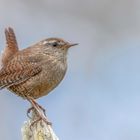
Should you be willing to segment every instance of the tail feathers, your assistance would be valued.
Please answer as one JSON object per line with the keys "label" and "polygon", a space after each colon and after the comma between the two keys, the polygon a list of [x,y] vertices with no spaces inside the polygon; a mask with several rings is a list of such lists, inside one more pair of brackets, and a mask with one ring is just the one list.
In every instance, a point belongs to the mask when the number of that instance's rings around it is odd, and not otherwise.
{"label": "tail feathers", "polygon": [[18,46],[16,38],[14,31],[10,26],[9,28],[5,29],[5,34],[7,46],[9,48],[13,50],[11,51],[18,51]]}
{"label": "tail feathers", "polygon": [[14,31],[10,26],[9,28],[5,29],[6,44],[6,46],[2,54],[2,65],[6,65],[7,63],[15,53],[19,51],[18,45],[16,39],[16,37]]}

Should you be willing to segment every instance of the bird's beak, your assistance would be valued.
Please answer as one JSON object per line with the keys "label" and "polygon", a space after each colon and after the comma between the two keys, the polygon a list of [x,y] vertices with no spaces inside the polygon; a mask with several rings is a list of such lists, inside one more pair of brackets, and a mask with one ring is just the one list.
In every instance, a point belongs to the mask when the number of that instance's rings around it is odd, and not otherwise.
{"label": "bird's beak", "polygon": [[69,44],[69,47],[75,46],[79,44],[77,43],[72,43],[74,44]]}

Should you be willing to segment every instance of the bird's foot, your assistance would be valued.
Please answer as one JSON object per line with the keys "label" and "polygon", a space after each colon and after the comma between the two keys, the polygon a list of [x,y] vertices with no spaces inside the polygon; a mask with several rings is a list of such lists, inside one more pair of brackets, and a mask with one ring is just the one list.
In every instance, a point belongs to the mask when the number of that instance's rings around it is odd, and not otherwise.
{"label": "bird's foot", "polygon": [[[33,106],[31,107],[27,110],[27,117],[31,118],[31,116],[29,115],[31,111],[33,111],[35,108]],[[41,106],[37,103],[36,103],[38,106],[43,112],[46,117],[46,110]]]}
{"label": "bird's foot", "polygon": [[39,117],[39,118],[33,121],[30,125],[30,129],[32,129],[32,127],[40,121],[42,120],[48,125],[52,126],[52,123],[48,121],[46,117],[40,116]]}

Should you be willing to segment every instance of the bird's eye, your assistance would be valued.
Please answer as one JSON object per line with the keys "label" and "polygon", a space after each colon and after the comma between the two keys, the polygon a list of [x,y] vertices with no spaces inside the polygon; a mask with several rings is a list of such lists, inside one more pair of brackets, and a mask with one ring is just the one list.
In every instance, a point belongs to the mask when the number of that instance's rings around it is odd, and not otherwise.
{"label": "bird's eye", "polygon": [[59,45],[58,42],[53,42],[52,45],[53,47],[57,47]]}

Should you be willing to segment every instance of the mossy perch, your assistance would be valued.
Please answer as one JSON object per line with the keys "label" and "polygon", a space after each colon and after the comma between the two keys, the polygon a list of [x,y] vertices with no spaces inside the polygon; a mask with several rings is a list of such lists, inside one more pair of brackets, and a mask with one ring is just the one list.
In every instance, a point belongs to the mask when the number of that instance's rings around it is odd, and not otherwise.
{"label": "mossy perch", "polygon": [[42,120],[36,122],[35,124],[31,125],[35,120],[39,119],[39,117],[35,110],[33,109],[32,111],[32,115],[30,119],[24,123],[24,124],[21,129],[22,133],[22,140],[59,140],[57,136],[55,134],[53,130],[51,125],[47,125],[46,122],[45,122]]}

